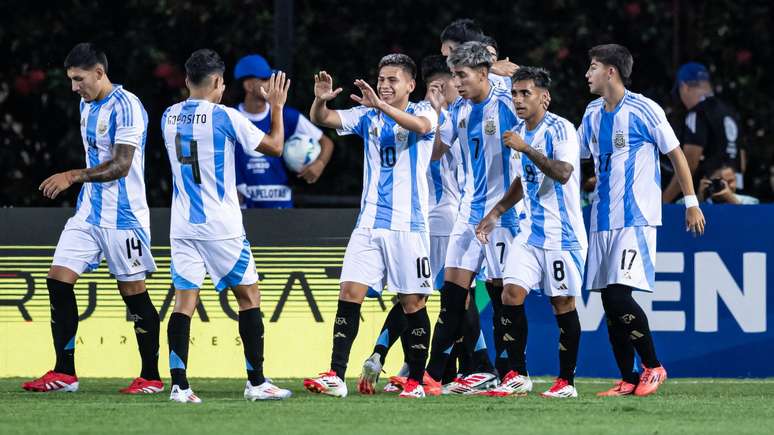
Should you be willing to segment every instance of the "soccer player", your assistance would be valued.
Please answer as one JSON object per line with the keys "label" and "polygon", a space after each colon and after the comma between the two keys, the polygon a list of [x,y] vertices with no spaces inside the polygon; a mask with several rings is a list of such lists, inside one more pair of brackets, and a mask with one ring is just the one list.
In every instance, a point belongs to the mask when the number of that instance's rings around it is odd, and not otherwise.
{"label": "soccer player", "polygon": [[[377,92],[362,79],[354,82],[363,96],[351,95],[361,105],[348,110],[330,110],[325,104],[341,92],[341,88],[333,89],[331,76],[324,71],[315,76],[315,98],[310,111],[311,120],[319,125],[337,129],[340,134],[357,134],[364,139],[364,182],[361,211],[346,250],[340,279],[341,288],[333,333],[333,347],[330,370],[313,379],[306,379],[303,384],[309,391],[333,396],[346,397],[347,389],[344,378],[352,344],[358,332],[360,308],[368,288],[381,289],[385,277],[388,289],[397,293],[406,319],[406,358],[409,368],[409,380],[400,397],[420,398],[425,396],[422,379],[430,341],[430,323],[425,304],[426,298],[433,290],[428,231],[428,190],[427,175],[439,116],[428,102],[412,103],[408,97],[415,87],[416,67],[412,59],[402,53],[383,56],[378,66]],[[428,391],[434,395],[440,391]]]}
{"label": "soccer player", "polygon": [[[511,149],[502,144],[502,134],[518,124],[510,94],[492,85],[488,79],[492,58],[485,45],[479,42],[467,42],[454,49],[446,60],[453,73],[455,85],[461,97],[451,108],[451,130],[442,137],[442,146],[435,148],[434,157],[441,155],[453,141],[459,139],[465,179],[465,186],[457,220],[450,236],[445,265],[444,283],[441,292],[441,311],[434,331],[432,352],[427,370],[430,383],[440,380],[451,347],[459,335],[465,312],[468,290],[475,275],[486,259],[486,286],[498,319],[502,288],[502,266],[511,242],[518,229],[518,219],[514,210],[505,211],[490,234],[490,243],[482,246],[476,238],[475,228],[488,211],[500,200],[512,182]],[[494,373],[473,373],[467,376],[477,381],[468,383],[473,389],[486,389],[496,381]],[[501,345],[496,343],[498,356],[502,352]]]}
{"label": "soccer player", "polygon": [[[633,290],[653,292],[654,288],[656,244],[656,228],[661,225],[661,190],[658,152],[666,154],[671,161],[685,198],[686,212],[686,230],[698,235],[704,232],[705,220],[696,198],[687,161],[663,110],[654,101],[625,89],[632,71],[633,59],[627,48],[616,44],[594,46],[589,52],[590,65],[586,75],[591,94],[602,96],[588,104],[578,131],[582,158],[593,157],[597,181],[592,203],[586,289],[600,291],[607,322],[610,341],[622,378],[613,388],[599,394],[603,396],[637,395],[642,396],[653,394],[668,375],[658,360],[646,315],[631,295]],[[634,370],[635,349],[644,367],[640,377]]]}
{"label": "soccer player", "polygon": [[140,376],[120,392],[132,394],[161,392],[164,387],[158,372],[159,316],[146,290],[145,281],[146,273],[156,271],[150,244],[149,211],[146,201],[144,178],[144,156],[147,126],[147,115],[139,99],[119,85],[114,85],[107,76],[108,64],[105,53],[93,43],[80,43],[74,47],[63,62],[73,91],[80,95],[80,125],[87,167],[55,174],[43,181],[39,188],[45,196],[52,199],[75,183],[83,183],[77,202],[75,215],[69,219],[59,239],[47,280],[51,311],[51,327],[56,357],[56,366],[40,378],[23,384],[23,388],[30,391],[77,391],[79,386],[74,363],[74,357],[78,317],[74,286],[81,274],[95,270],[105,257],[110,273],[115,276],[118,289],[132,317],[142,363]]}
{"label": "soccer player", "polygon": [[[235,147],[237,187],[243,198],[243,208],[293,208],[292,193],[288,177],[288,171],[281,156],[272,156],[259,153],[247,153],[240,147]],[[261,94],[260,87],[268,87],[267,82],[273,72],[268,63],[261,55],[253,54],[241,58],[237,63],[234,70],[234,76],[244,92],[244,101],[238,105],[238,110],[257,127],[266,133],[271,130],[271,108]],[[303,168],[297,176],[308,183],[314,183],[320,177],[331,157],[333,149],[333,142],[305,117],[295,109],[285,106],[283,113],[284,136],[286,140],[296,134],[302,134],[319,141],[321,148],[319,156]]]}
{"label": "soccer player", "polygon": [[445,27],[440,36],[441,44],[441,54],[448,57],[454,49],[465,42],[476,41],[482,42],[493,57],[489,78],[493,85],[497,87],[501,87],[503,91],[510,93],[510,78],[519,67],[515,64],[509,61],[509,57],[498,61],[499,50],[496,40],[490,36],[484,35],[481,27],[474,20],[467,18],[455,20]]}
{"label": "soccer player", "polygon": [[513,77],[512,93],[517,115],[522,120],[513,131],[504,133],[504,143],[519,153],[520,157],[517,167],[517,176],[505,196],[487,215],[477,227],[477,235],[483,243],[489,243],[488,236],[495,227],[498,218],[524,195],[526,218],[519,221],[520,231],[509,252],[504,270],[504,286],[500,321],[510,369],[499,386],[486,394],[494,396],[504,396],[526,394],[532,390],[532,384],[527,371],[525,354],[528,328],[524,305],[528,293],[533,290],[541,291],[549,297],[559,329],[559,359],[560,373],[554,385],[542,395],[548,397],[578,397],[574,384],[574,375],[581,332],[579,319],[575,306],[575,297],[581,294],[583,270],[586,256],[587,240],[580,204],[580,148],[573,124],[567,120],[547,111],[551,79],[547,71],[532,67],[521,67]]}
{"label": "soccer player", "polygon": [[234,160],[235,147],[242,147],[248,151],[279,155],[283,147],[284,135],[282,112],[290,83],[282,72],[272,75],[262,93],[272,108],[271,133],[265,135],[237,110],[219,104],[225,88],[223,74],[226,67],[217,53],[207,48],[194,51],[185,64],[187,85],[190,95],[188,99],[167,108],[161,119],[162,132],[173,175],[173,192],[170,233],[171,251],[171,272],[175,294],[175,307],[168,323],[169,363],[172,381],[170,400],[185,403],[200,403],[201,399],[192,392],[186,375],[191,317],[199,299],[199,292],[206,273],[210,275],[217,291],[232,290],[239,306],[239,333],[243,344],[247,376],[244,397],[248,400],[284,399],[292,395],[289,390],[281,389],[266,380],[263,373],[264,329],[260,307],[260,294],[254,260],[245,234],[236,190]]}

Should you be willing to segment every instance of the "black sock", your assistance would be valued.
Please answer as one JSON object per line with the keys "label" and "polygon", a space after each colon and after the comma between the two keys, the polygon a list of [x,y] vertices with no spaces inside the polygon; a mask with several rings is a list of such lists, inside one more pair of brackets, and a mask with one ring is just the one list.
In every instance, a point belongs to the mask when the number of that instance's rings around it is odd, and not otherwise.
{"label": "black sock", "polygon": [[441,380],[450,353],[454,344],[460,336],[465,314],[465,302],[468,290],[453,283],[446,281],[441,290],[441,308],[432,338],[432,347],[430,359],[427,368],[429,375],[436,380]]}
{"label": "black sock", "polygon": [[572,385],[574,385],[574,376],[577,363],[577,359],[581,332],[581,327],[577,311],[574,310],[563,314],[556,315],[556,320],[560,331],[559,340],[559,364],[560,366],[559,377],[566,380]]}
{"label": "black sock", "polygon": [[169,364],[171,375],[173,385],[177,385],[184,390],[189,388],[189,385],[186,374],[189,345],[191,318],[182,313],[173,312],[168,323],[167,335],[170,352],[170,359]]}
{"label": "black sock", "polygon": [[344,378],[352,345],[357,335],[359,327],[359,317],[361,305],[356,303],[339,300],[334,324],[333,335],[333,346],[331,364],[331,368],[342,380]]}
{"label": "black sock", "polygon": [[406,361],[409,366],[409,374],[408,378],[415,380],[421,384],[422,382],[430,344],[430,321],[425,307],[413,313],[409,313],[405,314],[407,322],[407,334],[404,335],[407,340],[408,353],[406,356]]}
{"label": "black sock", "polygon": [[160,321],[158,313],[151,300],[147,291],[131,296],[122,296],[125,303],[134,322],[134,329],[142,362],[141,377],[147,380],[161,380],[158,368],[159,341],[160,329]]}
{"label": "black sock", "polygon": [[49,295],[51,319],[51,327],[56,357],[55,372],[71,375],[75,375],[74,359],[75,343],[78,324],[78,316],[77,305],[74,290],[74,285],[53,279],[47,277],[47,287]]}
{"label": "black sock", "polygon": [[469,368],[464,365],[468,363],[464,356],[465,350],[462,342],[456,342],[454,345],[447,361],[442,378],[441,383],[446,384],[453,381],[459,373],[465,373]]}
{"label": "black sock", "polygon": [[501,338],[503,335],[502,325],[500,319],[502,316],[502,287],[497,287],[488,282],[485,286],[491,302],[493,310],[492,323],[493,321],[493,333],[495,349],[495,367],[500,378],[504,377],[510,369],[508,359],[506,348]]}
{"label": "black sock", "polygon": [[485,372],[493,372],[494,370],[488,355],[488,350],[481,330],[479,312],[472,293],[467,311],[466,312],[465,323],[463,328],[464,332],[465,353],[463,356],[466,362],[466,370],[462,373]]}
{"label": "black sock", "polygon": [[526,354],[525,356],[528,332],[528,325],[524,305],[503,305],[501,321],[503,325],[503,333],[502,340],[507,351],[510,370],[514,370],[521,375],[528,375],[526,364]]}
{"label": "black sock", "polygon": [[253,386],[257,386],[262,384],[266,381],[263,372],[264,348],[264,328],[260,308],[253,308],[239,312],[239,332],[244,348],[244,352],[247,375],[248,379]]}
{"label": "black sock", "polygon": [[391,347],[407,327],[407,323],[405,314],[400,303],[395,303],[388,313],[375,346],[373,352],[379,355],[381,364],[384,365],[387,353]]}
{"label": "black sock", "polygon": [[635,355],[635,350],[628,333],[626,329],[617,318],[614,313],[614,309],[610,298],[606,297],[604,290],[602,293],[602,301],[606,316],[606,322],[609,339],[616,363],[620,371],[622,380],[636,385],[639,381],[639,375],[634,371]]}
{"label": "black sock", "polygon": [[639,355],[644,366],[650,368],[660,367],[660,363],[657,358],[651,332],[649,326],[648,320],[645,313],[632,296],[632,291],[631,287],[615,284],[602,291],[602,295],[603,299],[607,299],[608,305],[613,312],[620,325],[626,331],[632,344]]}

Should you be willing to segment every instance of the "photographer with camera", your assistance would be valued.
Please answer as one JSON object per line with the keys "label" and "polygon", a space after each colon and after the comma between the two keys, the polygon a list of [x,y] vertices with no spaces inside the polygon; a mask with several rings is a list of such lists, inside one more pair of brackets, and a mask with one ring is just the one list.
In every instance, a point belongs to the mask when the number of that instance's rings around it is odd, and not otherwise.
{"label": "photographer with camera", "polygon": [[700,202],[705,201],[708,203],[721,204],[726,204],[749,205],[759,204],[759,200],[751,196],[739,194],[736,193],[737,187],[737,178],[733,167],[727,164],[723,164],[711,174],[710,178],[704,178],[700,180],[697,195]]}

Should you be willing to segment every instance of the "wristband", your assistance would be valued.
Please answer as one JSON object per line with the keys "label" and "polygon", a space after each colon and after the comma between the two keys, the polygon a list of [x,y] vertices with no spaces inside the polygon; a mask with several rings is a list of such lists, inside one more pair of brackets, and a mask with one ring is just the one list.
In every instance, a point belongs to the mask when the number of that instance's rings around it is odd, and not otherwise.
{"label": "wristband", "polygon": [[699,203],[696,195],[686,195],[688,196],[684,196],[684,203],[686,208],[694,207],[698,207]]}

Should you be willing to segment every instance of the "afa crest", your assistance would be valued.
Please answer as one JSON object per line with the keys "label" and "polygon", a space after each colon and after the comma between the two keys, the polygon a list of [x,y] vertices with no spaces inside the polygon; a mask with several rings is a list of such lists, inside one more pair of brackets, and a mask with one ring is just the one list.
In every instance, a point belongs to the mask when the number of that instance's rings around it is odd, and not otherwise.
{"label": "afa crest", "polygon": [[97,130],[98,134],[102,135],[106,133],[107,129],[108,129],[107,122],[102,122],[98,124]]}
{"label": "afa crest", "polygon": [[626,146],[626,141],[624,133],[622,130],[617,130],[615,133],[614,139],[613,141],[616,148],[622,148]]}
{"label": "afa crest", "polygon": [[490,118],[486,120],[484,128],[484,131],[486,135],[493,135],[496,133],[496,129],[495,122],[493,118]]}
{"label": "afa crest", "polygon": [[409,134],[407,130],[401,127],[399,127],[395,129],[395,135],[396,141],[401,142],[405,142],[408,138],[408,134]]}

